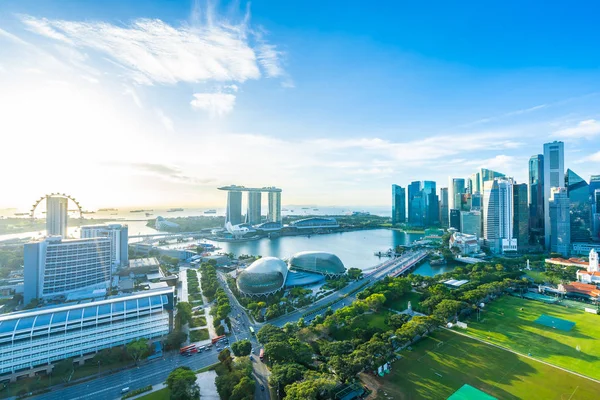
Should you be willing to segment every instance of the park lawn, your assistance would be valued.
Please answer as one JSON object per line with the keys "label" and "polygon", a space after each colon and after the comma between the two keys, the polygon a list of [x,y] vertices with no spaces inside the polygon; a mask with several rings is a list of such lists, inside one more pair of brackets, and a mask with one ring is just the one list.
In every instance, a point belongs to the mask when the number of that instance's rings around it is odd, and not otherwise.
{"label": "park lawn", "polygon": [[[533,357],[596,379],[600,379],[600,316],[588,313],[573,307],[567,307],[557,304],[546,304],[538,301],[523,299],[511,296],[505,296],[488,303],[481,315],[481,321],[477,322],[474,313],[470,319],[465,333],[511,349],[523,354],[529,354]],[[534,322],[542,313],[547,315],[575,322],[573,329],[567,332],[541,325]],[[579,345],[580,351],[576,350]]]}
{"label": "park lawn", "polygon": [[527,271],[525,275],[529,277],[535,281],[533,282],[540,283],[548,282],[553,283],[558,283],[556,278],[553,278],[549,277],[542,271],[530,270],[532,271]]}
{"label": "park lawn", "polygon": [[383,311],[379,312],[370,314],[364,314],[361,319],[361,325],[364,324],[369,327],[379,329],[383,331],[386,331],[390,329],[388,325],[385,322],[385,321],[391,313]]}
{"label": "park lawn", "polygon": [[209,339],[209,334],[208,329],[198,329],[196,330],[190,330],[189,333],[190,338],[190,342],[196,342]]}
{"label": "park lawn", "polygon": [[353,320],[351,325],[340,328],[331,332],[331,337],[334,339],[339,341],[344,340],[352,340],[355,336],[353,330],[357,328],[374,328],[384,332],[389,330],[391,328],[384,322],[392,312],[385,310],[381,310],[377,312],[359,315]]}
{"label": "park lawn", "polygon": [[556,368],[477,341],[450,331],[444,330],[435,332],[412,346],[412,350],[403,350],[401,359],[393,363],[391,373],[383,378],[375,378],[381,385],[378,389],[377,399],[398,399],[446,399],[463,385],[468,384],[499,399],[532,399],[559,400],[563,399],[580,400],[597,399],[600,392],[600,384]]}
{"label": "park lawn", "polygon": [[392,309],[399,311],[403,311],[408,308],[408,304],[409,300],[414,311],[419,311],[419,305],[422,294],[412,291],[405,294],[399,299],[390,302],[386,302],[386,306]]}
{"label": "park lawn", "polygon": [[170,400],[170,392],[169,390],[166,386],[165,388],[149,393],[138,398],[140,400]]}

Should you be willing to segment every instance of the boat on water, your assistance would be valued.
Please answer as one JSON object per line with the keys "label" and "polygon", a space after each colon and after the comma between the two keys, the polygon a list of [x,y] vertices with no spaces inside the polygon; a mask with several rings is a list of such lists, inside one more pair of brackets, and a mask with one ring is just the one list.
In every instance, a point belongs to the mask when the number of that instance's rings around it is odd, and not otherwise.
{"label": "boat on water", "polygon": [[216,210],[214,209],[211,209],[204,211],[204,214],[216,214]]}
{"label": "boat on water", "polygon": [[171,212],[184,211],[184,209],[182,208],[171,208],[167,210],[167,212]]}
{"label": "boat on water", "polygon": [[116,208],[101,208],[97,210],[100,212],[105,212],[114,211],[118,211],[118,209]]}
{"label": "boat on water", "polygon": [[21,212],[19,213],[14,213],[15,216],[23,216],[30,215],[30,213]]}
{"label": "boat on water", "polygon": [[319,211],[319,209],[318,208],[314,208],[313,211]]}
{"label": "boat on water", "polygon": [[311,208],[308,207],[302,207],[303,210],[307,210]]}
{"label": "boat on water", "polygon": [[153,215],[154,214],[150,213],[147,212],[145,213],[146,217]]}
{"label": "boat on water", "polygon": [[290,211],[286,208],[282,208],[281,212],[282,211]]}
{"label": "boat on water", "polygon": [[131,210],[130,213],[139,213],[144,212],[144,210],[140,209],[138,210]]}

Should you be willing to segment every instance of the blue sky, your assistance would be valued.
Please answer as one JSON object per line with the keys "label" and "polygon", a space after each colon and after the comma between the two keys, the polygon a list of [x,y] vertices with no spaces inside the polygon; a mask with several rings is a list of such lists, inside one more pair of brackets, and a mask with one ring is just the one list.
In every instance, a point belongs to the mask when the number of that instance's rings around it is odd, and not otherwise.
{"label": "blue sky", "polygon": [[224,196],[214,188],[222,184],[282,186],[285,204],[356,205],[389,205],[391,184],[428,179],[446,187],[448,176],[466,177],[480,167],[495,169],[525,182],[528,157],[541,152],[544,141],[565,140],[566,165],[585,178],[600,173],[600,33],[596,27],[600,6],[590,1],[571,8],[563,2],[503,2],[493,6],[479,2],[462,2],[460,7],[443,2],[404,4],[397,2],[299,2],[259,1],[243,3],[108,1],[6,1],[0,4],[0,106],[6,116],[0,119],[3,147],[16,149],[0,159],[1,169],[19,171],[8,175],[5,186],[16,189],[0,199],[1,207],[24,207],[45,191],[69,192],[89,207],[139,205],[222,205]]}

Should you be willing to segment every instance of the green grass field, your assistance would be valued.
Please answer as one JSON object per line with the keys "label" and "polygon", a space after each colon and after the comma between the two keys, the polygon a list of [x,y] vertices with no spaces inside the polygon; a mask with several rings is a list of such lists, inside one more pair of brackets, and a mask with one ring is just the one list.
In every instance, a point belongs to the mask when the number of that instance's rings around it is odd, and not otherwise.
{"label": "green grass field", "polygon": [[169,400],[170,398],[170,393],[169,389],[165,387],[165,388],[159,390],[145,395],[138,398],[141,400]]}
{"label": "green grass field", "polygon": [[392,364],[392,372],[385,377],[376,379],[383,385],[379,388],[377,399],[395,400],[414,399],[445,399],[466,383],[499,399],[589,400],[597,399],[600,392],[600,384],[541,363],[445,330],[435,333],[412,346],[412,351],[406,350],[402,351],[402,359]]}
{"label": "green grass field", "polygon": [[386,303],[386,306],[390,308],[398,311],[402,311],[407,310],[409,300],[414,311],[419,311],[419,301],[421,297],[421,294],[413,292],[409,292],[403,296],[399,299],[392,302]]}
{"label": "green grass field", "polygon": [[[555,305],[509,296],[504,296],[488,304],[481,315],[481,321],[477,322],[473,315],[468,322],[468,328],[465,333],[514,350],[523,354],[531,353],[532,357],[541,359],[552,364],[595,378],[600,380],[600,316],[588,313],[572,307],[567,308],[560,305]],[[551,316],[574,322],[575,326],[567,332],[547,327],[534,322],[542,313]],[[580,351],[576,350],[579,345]]]}

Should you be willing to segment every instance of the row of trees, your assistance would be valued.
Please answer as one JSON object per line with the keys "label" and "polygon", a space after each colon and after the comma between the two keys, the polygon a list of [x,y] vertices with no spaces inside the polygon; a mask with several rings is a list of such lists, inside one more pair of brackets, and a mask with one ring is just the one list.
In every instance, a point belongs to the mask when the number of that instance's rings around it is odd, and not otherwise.
{"label": "row of trees", "polygon": [[219,395],[222,400],[254,400],[255,382],[252,378],[252,363],[248,357],[239,357],[234,361],[231,356],[229,349],[224,349],[219,354],[219,365],[214,369],[217,373],[217,377],[215,381]]}
{"label": "row of trees", "polygon": [[186,269],[187,278],[187,282],[188,296],[189,301],[195,304],[203,304],[203,302],[200,289],[200,285],[197,272],[193,269]]}

